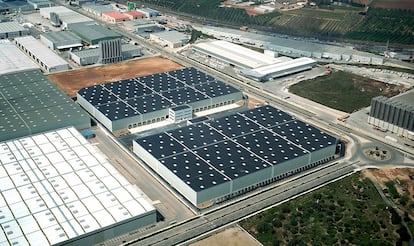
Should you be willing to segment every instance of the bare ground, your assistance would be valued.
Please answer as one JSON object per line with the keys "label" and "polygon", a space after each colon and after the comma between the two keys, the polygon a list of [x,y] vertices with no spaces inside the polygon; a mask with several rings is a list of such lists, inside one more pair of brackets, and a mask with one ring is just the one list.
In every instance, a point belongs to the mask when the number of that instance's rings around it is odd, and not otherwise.
{"label": "bare ground", "polygon": [[168,59],[160,57],[149,57],[151,58],[146,58],[123,62],[119,63],[79,69],[58,73],[48,75],[48,78],[70,97],[74,97],[79,89],[93,85],[117,81],[119,80],[143,76],[180,69],[180,65]]}
{"label": "bare ground", "polygon": [[[412,204],[414,201],[414,168],[383,168],[381,169],[367,169],[362,171],[362,175],[374,177],[381,187],[383,189],[387,188],[385,183],[390,181],[394,182],[394,185],[401,197],[402,196],[407,196]],[[409,213],[412,218],[414,218],[414,211],[410,210]]]}
{"label": "bare ground", "polygon": [[380,8],[391,9],[409,9],[414,10],[414,0],[397,0],[399,1],[393,0],[376,0],[378,1],[373,1],[371,5],[374,7]]}
{"label": "bare ground", "polygon": [[191,246],[261,246],[261,244],[255,240],[252,236],[238,226],[234,226],[223,231],[206,238],[190,245]]}

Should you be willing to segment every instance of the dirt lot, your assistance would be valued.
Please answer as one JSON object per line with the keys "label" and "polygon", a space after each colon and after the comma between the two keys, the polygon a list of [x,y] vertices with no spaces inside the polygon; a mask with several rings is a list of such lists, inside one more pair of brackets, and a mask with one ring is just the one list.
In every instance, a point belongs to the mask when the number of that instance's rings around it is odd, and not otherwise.
{"label": "dirt lot", "polygon": [[256,241],[253,237],[239,227],[235,226],[227,229],[223,231],[192,244],[189,246],[215,246],[219,245],[234,246],[260,246],[261,244]]}
{"label": "dirt lot", "polygon": [[[404,196],[408,197],[409,204],[414,203],[414,168],[382,168],[384,169],[367,170],[363,170],[363,174],[366,176],[373,176],[384,190],[387,188],[385,184],[387,182],[393,182],[396,189],[400,196]],[[414,211],[409,208],[409,213],[412,218],[414,218]],[[409,207],[410,205],[406,206]]]}
{"label": "dirt lot", "polygon": [[159,57],[152,57],[150,58],[146,58],[114,64],[104,65],[90,68],[78,69],[60,73],[56,73],[48,75],[49,80],[56,84],[59,88],[71,97],[74,97],[79,89],[97,84],[100,84],[134,77],[138,77],[156,73],[164,72],[179,69],[182,67],[174,62],[165,58]]}
{"label": "dirt lot", "polygon": [[374,7],[390,9],[409,9],[414,10],[414,0],[397,0],[399,1],[393,0],[376,0],[375,2],[374,0],[371,6]]}

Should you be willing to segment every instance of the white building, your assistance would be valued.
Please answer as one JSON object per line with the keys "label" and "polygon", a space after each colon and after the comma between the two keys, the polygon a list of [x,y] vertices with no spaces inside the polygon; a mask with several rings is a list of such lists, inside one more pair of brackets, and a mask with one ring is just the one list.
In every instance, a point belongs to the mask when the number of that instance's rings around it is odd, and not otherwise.
{"label": "white building", "polygon": [[32,59],[36,63],[38,64],[43,71],[50,72],[66,71],[70,68],[69,64],[61,57],[55,53],[46,46],[40,41],[31,36],[15,38],[14,42],[16,46]]}
{"label": "white building", "polygon": [[178,48],[188,43],[189,39],[189,35],[176,31],[165,31],[163,32],[151,33],[150,36],[150,40],[155,42],[162,46],[165,46],[171,48]]}
{"label": "white building", "polygon": [[69,28],[71,24],[81,23],[88,24],[92,24],[96,22],[92,19],[76,12],[72,10],[62,6],[53,6],[55,7],[40,8],[40,14],[43,18],[48,19],[50,19],[50,14],[55,12],[58,16],[61,23],[61,25],[63,29],[67,29]]}
{"label": "white building", "polygon": [[312,69],[317,64],[315,60],[305,57],[304,57],[284,62],[276,63],[252,69],[244,69],[240,70],[240,74],[253,79],[260,81],[265,81],[303,71]]}
{"label": "white building", "polygon": [[195,51],[216,59],[221,60],[233,66],[241,68],[254,68],[275,63],[278,61],[277,59],[266,55],[245,47],[225,41],[221,40],[214,41],[206,42],[195,44],[192,49]]}
{"label": "white building", "polygon": [[[193,50],[210,58],[212,57],[238,69],[241,75],[263,82],[270,79],[288,75],[310,69],[316,65],[316,61],[310,58],[305,57],[294,59],[287,57],[275,57],[252,50],[236,44],[221,40],[217,41],[214,41],[197,44],[193,46]],[[274,52],[272,51],[267,51],[266,53]]]}
{"label": "white building", "polygon": [[1,184],[0,197],[0,245],[95,245],[104,241],[136,229],[156,222],[156,211],[151,202],[136,186],[130,183],[109,163],[108,158],[93,146],[74,128],[66,128],[0,143],[0,180]]}
{"label": "white building", "polygon": [[174,122],[178,122],[184,120],[188,120],[192,119],[193,114],[193,110],[191,106],[187,105],[181,105],[175,107],[169,108],[169,119],[173,121]]}
{"label": "white building", "polygon": [[0,40],[0,75],[10,73],[21,71],[36,69],[39,67],[23,53],[12,43],[8,40]]}
{"label": "white building", "polygon": [[11,39],[17,37],[25,36],[28,35],[29,31],[29,30],[20,25],[18,22],[0,22],[0,39]]}

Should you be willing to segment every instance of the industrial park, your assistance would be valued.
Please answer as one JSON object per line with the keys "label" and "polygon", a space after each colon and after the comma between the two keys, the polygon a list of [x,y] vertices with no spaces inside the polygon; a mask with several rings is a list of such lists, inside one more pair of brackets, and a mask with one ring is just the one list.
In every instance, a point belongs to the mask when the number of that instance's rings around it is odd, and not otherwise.
{"label": "industrial park", "polygon": [[[370,168],[380,169],[394,165],[403,168],[414,168],[414,79],[412,63],[339,45],[274,35],[245,28],[231,28],[198,23],[136,2],[86,1],[17,0],[0,2],[0,245],[192,245],[261,213]],[[396,96],[369,96],[370,104],[350,112],[345,112],[293,93],[290,87],[336,73],[355,70],[370,72],[363,75],[385,84],[378,91],[392,91]],[[265,15],[273,4],[282,10],[289,4],[268,3],[254,7],[255,11]],[[404,68],[403,72],[387,72],[391,65]],[[302,8],[305,4],[289,3],[292,8]],[[194,33],[201,35],[194,40]]]}

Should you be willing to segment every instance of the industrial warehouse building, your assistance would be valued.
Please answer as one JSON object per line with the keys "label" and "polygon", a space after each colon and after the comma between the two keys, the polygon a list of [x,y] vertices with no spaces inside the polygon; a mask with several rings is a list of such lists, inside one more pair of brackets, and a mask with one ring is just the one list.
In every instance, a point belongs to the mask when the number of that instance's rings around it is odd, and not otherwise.
{"label": "industrial warehouse building", "polygon": [[195,206],[201,207],[233,197],[290,175],[315,166],[333,159],[336,151],[338,139],[278,109],[268,106],[253,109],[210,121],[192,125],[158,134],[137,138],[133,143],[133,151],[138,156],[171,186]]}
{"label": "industrial warehouse building", "polygon": [[164,32],[151,33],[149,37],[151,41],[153,41],[157,43],[162,46],[165,46],[171,48],[178,48],[183,46],[188,43],[189,39],[190,39],[189,35],[176,31],[162,31]]}
{"label": "industrial warehouse building", "polygon": [[258,81],[262,81],[262,82],[270,80],[276,78],[300,72],[311,69],[317,65],[316,61],[310,58],[304,57],[298,58],[293,60],[271,64],[252,69],[244,69],[240,70],[240,74]]}
{"label": "industrial warehouse building", "polygon": [[[93,49],[88,49],[78,50],[80,51],[73,50],[69,52],[70,59],[82,66],[94,64],[98,63],[100,60],[100,50],[99,48],[95,48]],[[122,56],[122,60],[126,60],[142,56],[142,53],[140,48],[134,45],[130,44],[122,44],[121,46]]]}
{"label": "industrial warehouse building", "polygon": [[[51,21],[52,25],[56,26],[60,26],[63,28],[61,29],[66,29],[70,28],[73,24],[92,24],[96,22],[94,20],[90,18],[80,14],[72,10],[62,6],[52,6],[54,7],[40,8],[40,14],[43,18],[48,19]],[[53,13],[57,15],[57,19],[51,18],[51,13]]]}
{"label": "industrial warehouse building", "polygon": [[45,77],[39,69],[17,72],[0,75],[0,119],[0,141],[11,139],[64,127],[73,126],[79,129],[85,129],[90,127],[90,120],[87,114],[74,102]]}
{"label": "industrial warehouse building", "polygon": [[[236,67],[243,69],[250,69],[272,64],[278,62],[278,60],[274,58],[245,47],[225,41],[219,40],[206,42],[198,43],[191,48],[196,52],[197,52],[224,62]],[[288,58],[282,58],[285,59],[290,59]]]}
{"label": "industrial warehouse building", "polygon": [[226,41],[219,40],[209,42],[199,43],[193,46],[193,51],[197,53],[223,62],[238,69],[241,75],[251,78],[255,80],[264,82],[270,79],[276,78],[311,69],[316,65],[316,61],[310,58],[303,57],[303,58],[292,59],[287,57],[282,57],[276,58]]}
{"label": "industrial warehouse building", "polygon": [[349,47],[344,47],[336,45],[324,44],[317,41],[313,42],[308,40],[298,40],[290,38],[266,35],[249,32],[227,28],[208,26],[204,26],[199,30],[206,34],[222,40],[252,45],[284,55],[291,57],[308,57],[330,62],[349,62],[380,65],[384,63],[384,57],[366,52],[359,51]]}
{"label": "industrial warehouse building", "polygon": [[71,68],[70,67],[69,64],[61,57],[55,53],[46,46],[41,42],[32,36],[27,36],[23,37],[19,37],[14,39],[15,45],[34,61],[36,63],[37,63],[42,70],[48,72],[52,72],[65,71]]}
{"label": "industrial warehouse building", "polygon": [[18,23],[13,21],[14,22],[0,22],[0,39],[12,39],[16,37],[18,37],[25,36],[29,34],[29,30],[25,28]]}
{"label": "industrial warehouse building", "polygon": [[77,100],[79,104],[109,130],[113,132],[165,120],[169,117],[169,108],[185,104],[192,106],[193,112],[197,112],[225,105],[234,103],[242,99],[242,93],[238,90],[194,68],[185,68],[183,69],[141,77],[110,83],[93,86],[81,89],[77,94]]}
{"label": "industrial warehouse building", "polygon": [[71,25],[70,30],[78,36],[85,42],[91,45],[96,45],[101,41],[107,40],[118,39],[122,37],[121,35],[103,26],[95,24],[75,24]]}
{"label": "industrial warehouse building", "polygon": [[44,33],[40,34],[40,40],[49,48],[53,50],[58,49],[58,50],[74,48],[83,46],[81,38],[69,31],[59,31],[57,32],[52,32]]}
{"label": "industrial warehouse building", "polygon": [[111,12],[115,11],[115,9],[110,3],[109,5],[107,1],[106,4],[105,4],[95,1],[91,2],[86,2],[82,4],[81,3],[81,8],[87,12],[99,17],[101,17],[103,13],[107,12]]}
{"label": "industrial warehouse building", "polygon": [[102,13],[102,20],[106,22],[108,22],[114,24],[130,20],[130,18],[129,16],[117,11],[111,11],[113,12],[108,12]]}
{"label": "industrial warehouse building", "polygon": [[38,66],[31,60],[21,51],[9,40],[0,40],[0,75],[10,73],[28,70],[38,69]]}
{"label": "industrial warehouse building", "polygon": [[371,100],[371,104],[370,113],[368,119],[368,123],[381,128],[386,129],[401,136],[405,137],[409,139],[414,140],[414,89],[405,93],[389,98],[381,96],[376,97]]}
{"label": "industrial warehouse building", "polygon": [[0,195],[0,245],[95,245],[104,241],[136,229],[156,222],[156,211],[151,202],[136,186],[130,183],[108,162],[108,158],[93,146],[74,128],[66,128],[0,143],[0,180],[1,184]]}
{"label": "industrial warehouse building", "polygon": [[41,8],[54,6],[55,4],[50,1],[46,0],[27,0],[27,3],[33,6],[34,9],[37,10]]}

